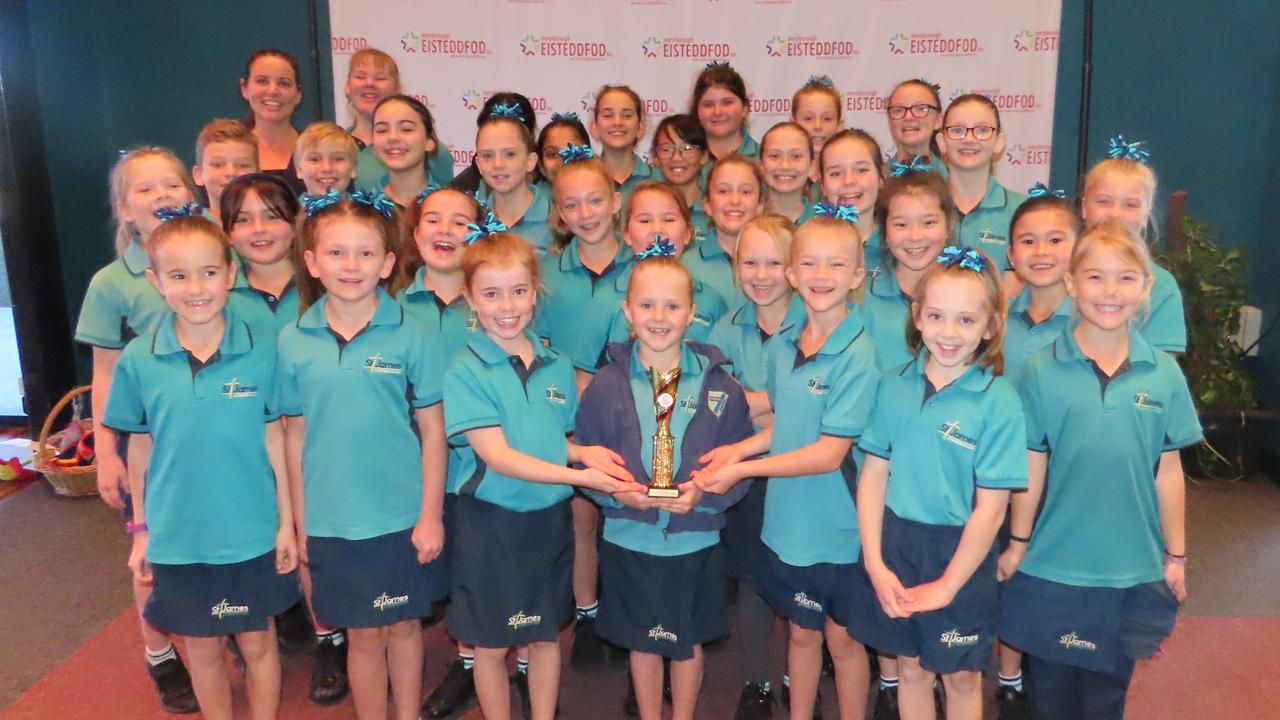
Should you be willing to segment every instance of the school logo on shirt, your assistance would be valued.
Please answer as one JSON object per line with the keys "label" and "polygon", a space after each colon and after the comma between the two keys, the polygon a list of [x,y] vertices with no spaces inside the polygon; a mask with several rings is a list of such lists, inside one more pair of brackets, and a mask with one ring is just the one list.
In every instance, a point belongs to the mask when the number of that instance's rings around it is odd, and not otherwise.
{"label": "school logo on shirt", "polygon": [[526,615],[523,611],[519,611],[508,618],[508,625],[513,629],[519,629],[526,626],[537,625],[541,623],[543,619],[541,615]]}
{"label": "school logo on shirt", "polygon": [[710,326],[712,323],[710,317],[704,314],[700,313],[695,313],[693,318],[693,322],[707,326]]}
{"label": "school logo on shirt", "polygon": [[230,399],[245,398],[255,397],[258,393],[258,386],[240,384],[236,378],[234,378],[222,386],[221,394]]}
{"label": "school logo on shirt", "polygon": [[547,401],[553,404],[561,405],[565,405],[567,398],[565,394],[559,391],[558,384],[552,384],[547,389],[545,395]]}
{"label": "school logo on shirt", "polygon": [[720,417],[727,403],[728,397],[728,393],[722,391],[708,390],[706,397],[706,403],[709,410],[716,418]]}
{"label": "school logo on shirt", "polygon": [[229,617],[244,616],[249,614],[249,607],[246,605],[231,605],[225,597],[218,603],[211,607],[211,615],[219,620]]}
{"label": "school logo on shirt", "polygon": [[470,332],[476,332],[479,328],[478,317],[473,314],[467,318],[465,325],[466,329]]}
{"label": "school logo on shirt", "polygon": [[1066,649],[1070,650],[1075,649],[1085,650],[1091,652],[1097,652],[1097,647],[1096,643],[1079,638],[1077,632],[1071,632],[1060,637],[1059,644]]}
{"label": "school logo on shirt", "polygon": [[803,592],[797,592],[793,597],[793,601],[796,606],[805,609],[820,612],[825,612],[821,603],[809,597]]}
{"label": "school logo on shirt", "polygon": [[1163,403],[1157,400],[1152,399],[1147,391],[1140,391],[1135,394],[1133,400],[1134,407],[1140,410],[1144,410],[1154,412],[1162,412],[1164,407]]}
{"label": "school logo on shirt", "polygon": [[364,369],[370,373],[381,374],[403,374],[403,368],[400,363],[395,363],[383,360],[380,353],[367,358],[364,364]]}
{"label": "school logo on shirt", "polygon": [[814,376],[808,380],[806,388],[811,394],[818,395],[824,395],[828,393],[830,389],[830,384],[823,383],[821,376]]}
{"label": "school logo on shirt", "polygon": [[960,423],[957,419],[945,423],[937,430],[943,439],[959,446],[967,450],[974,450],[976,447],[976,440],[961,433],[960,430]]}
{"label": "school logo on shirt", "polygon": [[674,633],[667,630],[660,624],[648,631],[648,635],[649,639],[657,641],[664,641],[674,643],[678,643],[678,636]]}
{"label": "school logo on shirt", "polygon": [[949,648],[956,647],[974,646],[979,642],[980,634],[964,635],[960,635],[956,629],[951,630],[944,632],[940,635],[939,642]]}
{"label": "school logo on shirt", "polygon": [[680,408],[690,414],[692,414],[696,411],[698,404],[696,396],[690,395],[679,399],[679,405]]}
{"label": "school logo on shirt", "polygon": [[985,244],[1002,245],[1006,243],[1006,237],[997,234],[989,228],[981,231],[977,238],[977,242]]}
{"label": "school logo on shirt", "polygon": [[372,601],[372,607],[377,610],[382,611],[404,605],[409,602],[409,595],[390,596],[384,592]]}

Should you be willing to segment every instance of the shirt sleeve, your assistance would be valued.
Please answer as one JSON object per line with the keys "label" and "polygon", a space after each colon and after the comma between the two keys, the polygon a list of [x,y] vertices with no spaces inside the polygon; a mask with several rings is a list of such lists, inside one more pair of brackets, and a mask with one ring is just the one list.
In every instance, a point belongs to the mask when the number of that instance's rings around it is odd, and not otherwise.
{"label": "shirt sleeve", "polygon": [[870,343],[856,342],[846,353],[852,356],[837,377],[831,379],[827,402],[821,419],[820,432],[825,435],[858,439],[865,430],[880,380],[880,374],[876,367],[874,351]]}
{"label": "shirt sleeve", "polygon": [[75,333],[75,340],[81,343],[109,349],[123,349],[127,343],[122,331],[124,320],[126,313],[117,287],[111,282],[108,274],[109,266],[93,276],[83,301]]}
{"label": "shirt sleeve", "polygon": [[106,427],[119,431],[134,433],[145,433],[149,431],[146,411],[135,360],[137,353],[125,351],[121,356],[115,368],[102,423]]}
{"label": "shirt sleeve", "polygon": [[894,409],[889,397],[892,385],[897,380],[890,380],[880,383],[875,395],[875,400],[869,416],[865,431],[859,440],[858,447],[863,453],[873,455],[888,460],[892,457],[893,439],[890,429],[889,413]]}
{"label": "shirt sleeve", "polygon": [[562,361],[556,364],[560,369],[561,379],[560,384],[564,388],[563,392],[566,397],[566,401],[561,413],[563,424],[563,430],[566,435],[573,434],[575,430],[575,420],[579,405],[579,400],[576,388],[576,380],[573,366],[567,356],[562,356]]}
{"label": "shirt sleeve", "polygon": [[412,334],[407,360],[412,404],[413,408],[425,408],[442,401],[442,383],[444,362],[441,349],[437,343],[429,342],[427,334],[419,324],[407,321],[405,325]]}
{"label": "shirt sleeve", "polygon": [[1140,328],[1142,335],[1153,348],[1168,352],[1185,352],[1187,345],[1187,334],[1182,294],[1175,279],[1168,272],[1159,267],[1155,273],[1152,291],[1150,312]]}
{"label": "shirt sleeve", "polygon": [[1169,373],[1174,375],[1174,389],[1169,399],[1169,405],[1166,411],[1166,423],[1163,451],[1177,450],[1199,443],[1203,437],[1202,429],[1186,379],[1173,359],[1166,357]]}
{"label": "shirt sleeve", "polygon": [[463,355],[445,372],[443,393],[446,437],[452,437],[473,429],[500,426],[501,420],[499,405],[488,384],[483,382],[476,372],[469,358]]}
{"label": "shirt sleeve", "polygon": [[1043,453],[1049,450],[1047,430],[1038,388],[1042,363],[1036,354],[1023,368],[1014,385],[1022,402],[1026,434],[1025,441],[1026,449]]}
{"label": "shirt sleeve", "polygon": [[267,354],[267,359],[262,362],[267,369],[264,375],[259,395],[262,399],[264,410],[264,423],[270,423],[283,415],[279,408],[277,385],[279,372],[276,348],[272,345],[260,351]]}
{"label": "shirt sleeve", "polygon": [[292,335],[294,331],[287,327],[278,335],[274,396],[274,409],[282,415],[291,416],[303,416],[303,409],[296,368],[293,362],[292,352],[294,344]]}
{"label": "shirt sleeve", "polygon": [[[584,391],[576,410],[574,440],[579,445],[586,446],[601,445],[616,451],[620,450],[612,444],[608,430],[614,426],[601,420],[609,415],[610,407],[606,393],[602,390],[603,384],[597,380],[602,376],[597,375]],[[583,489],[584,494],[595,503],[603,507],[619,507],[622,505],[608,494],[589,489]]]}
{"label": "shirt sleeve", "polygon": [[1021,401],[1009,384],[998,378],[988,391],[989,402],[984,430],[978,442],[974,459],[975,484],[980,487],[996,489],[1023,489],[1027,487],[1028,474],[1026,444],[1026,423]]}

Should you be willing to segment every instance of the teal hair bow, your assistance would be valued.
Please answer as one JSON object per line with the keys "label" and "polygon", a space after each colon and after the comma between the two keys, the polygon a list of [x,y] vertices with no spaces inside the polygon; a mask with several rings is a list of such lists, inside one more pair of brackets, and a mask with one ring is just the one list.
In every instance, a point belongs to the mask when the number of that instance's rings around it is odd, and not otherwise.
{"label": "teal hair bow", "polygon": [[428,184],[426,188],[419,192],[416,199],[417,204],[421,204],[428,196],[434,192],[443,189],[437,184],[433,182]]}
{"label": "teal hair bow", "polygon": [[483,220],[477,223],[467,224],[468,232],[464,237],[464,243],[469,246],[483,238],[496,233],[506,232],[508,229],[506,225],[496,218],[492,211],[484,210],[485,216]]}
{"label": "teal hair bow", "polygon": [[153,214],[157,218],[163,223],[176,218],[183,217],[200,216],[203,211],[203,206],[194,202],[184,204],[172,207],[162,208],[155,210]]}
{"label": "teal hair bow", "polygon": [[393,220],[396,207],[394,203],[382,190],[374,189],[365,189],[352,193],[350,197],[352,201],[369,207],[385,217],[389,221]]}
{"label": "teal hair bow", "polygon": [[718,60],[707,63],[704,67],[708,70],[732,70],[732,67],[728,61],[720,61]]}
{"label": "teal hair bow", "polygon": [[813,86],[819,86],[827,88],[833,88],[834,86],[832,79],[826,75],[817,76],[815,75],[810,75],[807,84]]}
{"label": "teal hair bow", "polygon": [[980,273],[985,273],[987,265],[987,258],[975,249],[961,245],[955,245],[944,248],[936,261],[948,268],[957,266]]}
{"label": "teal hair bow", "polygon": [[574,161],[590,159],[594,157],[594,152],[590,145],[584,144],[581,145],[569,144],[559,151],[558,155],[561,159],[562,163],[566,165]]}
{"label": "teal hair bow", "polygon": [[567,112],[556,112],[551,115],[551,122],[562,121],[582,122],[577,112],[569,111]]}
{"label": "teal hair bow", "polygon": [[1035,198],[1047,196],[1051,196],[1063,199],[1067,197],[1066,192],[1061,189],[1051,189],[1043,183],[1037,182],[1029,188],[1027,195],[1030,198]]}
{"label": "teal hair bow", "polygon": [[500,117],[513,119],[522,123],[526,120],[518,104],[514,103],[503,103],[494,106],[490,112],[491,117]]}
{"label": "teal hair bow", "polygon": [[912,158],[910,164],[906,164],[895,160],[891,165],[890,177],[901,177],[910,172],[932,172],[933,169],[931,164],[925,162],[923,156],[917,155]]}
{"label": "teal hair bow", "polygon": [[309,218],[319,211],[340,202],[342,198],[342,193],[331,187],[324,194],[317,194],[303,193],[300,200],[306,214]]}
{"label": "teal hair bow", "polygon": [[1124,135],[1116,135],[1109,140],[1108,155],[1112,158],[1130,160],[1145,164],[1150,157],[1150,153],[1142,147],[1145,143],[1141,141],[1126,142]]}
{"label": "teal hair bow", "polygon": [[859,220],[860,215],[858,211],[855,207],[848,205],[838,205],[825,201],[821,201],[812,206],[813,216],[830,217],[847,222],[851,224],[856,224]]}
{"label": "teal hair bow", "polygon": [[636,255],[637,260],[662,257],[676,257],[676,245],[671,241],[664,238],[659,234],[654,234],[654,240],[646,248]]}

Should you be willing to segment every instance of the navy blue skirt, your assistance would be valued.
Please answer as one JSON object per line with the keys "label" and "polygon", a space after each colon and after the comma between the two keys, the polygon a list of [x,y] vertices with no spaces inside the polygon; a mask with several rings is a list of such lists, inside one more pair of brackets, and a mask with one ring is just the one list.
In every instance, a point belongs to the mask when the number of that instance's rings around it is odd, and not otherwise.
{"label": "navy blue skirt", "polygon": [[631,550],[603,540],[600,545],[600,608],[594,629],[603,638],[620,647],[679,660],[692,659],[695,647],[724,636],[727,632],[727,583],[723,550],[718,544],[687,555],[659,556]]}
{"label": "navy blue skirt", "polygon": [[874,594],[864,572],[858,564],[819,563],[809,566],[793,566],[784,562],[771,550],[767,548],[760,590],[761,596],[779,613],[795,624],[806,629],[823,630],[828,617],[847,629],[866,605],[868,593]]}
{"label": "navy blue skirt", "polygon": [[560,628],[572,619],[574,611],[572,587],[573,555],[573,531],[569,499],[548,508],[521,513],[462,494],[457,498],[450,608],[445,620],[449,633],[460,642],[485,648],[500,648],[556,640]]}
{"label": "navy blue skirt", "polygon": [[297,573],[276,574],[274,550],[250,560],[228,564],[152,564],[154,584],[142,613],[147,622],[166,632],[188,637],[215,637],[266,630],[271,617],[289,608],[299,600],[301,592]]}
{"label": "navy blue skirt", "polygon": [[753,481],[746,495],[737,503],[724,512],[726,525],[721,532],[721,539],[727,553],[729,577],[757,588],[763,580],[763,574],[768,550],[761,538],[766,490],[766,481],[757,479]]}
{"label": "navy blue skirt", "polygon": [[1179,603],[1163,580],[1125,588],[1086,587],[1061,584],[1019,572],[1001,585],[1000,635],[1004,642],[1024,652],[1052,662],[1080,667],[1097,672],[1122,673],[1134,660],[1150,658],[1173,630]]}
{"label": "navy blue skirt", "polygon": [[425,565],[419,563],[411,538],[412,527],[403,530],[362,540],[309,536],[307,548],[313,587],[313,609],[319,621],[328,627],[361,628],[384,627],[398,622],[430,616],[433,602],[444,596],[446,589],[443,564],[438,559]]}

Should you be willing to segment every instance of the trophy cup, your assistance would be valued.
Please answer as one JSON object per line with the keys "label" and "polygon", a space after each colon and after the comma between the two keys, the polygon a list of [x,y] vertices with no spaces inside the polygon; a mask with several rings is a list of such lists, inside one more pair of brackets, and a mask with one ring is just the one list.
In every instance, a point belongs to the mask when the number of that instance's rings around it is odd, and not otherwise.
{"label": "trophy cup", "polygon": [[670,430],[671,417],[676,403],[676,395],[681,370],[677,368],[669,371],[660,371],[650,368],[650,377],[653,385],[657,430],[653,438],[653,462],[650,485],[647,491],[648,497],[667,498],[678,498],[681,491],[674,485],[673,478],[675,443]]}

